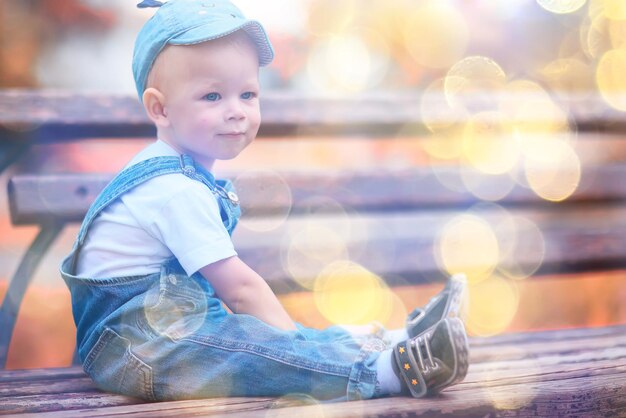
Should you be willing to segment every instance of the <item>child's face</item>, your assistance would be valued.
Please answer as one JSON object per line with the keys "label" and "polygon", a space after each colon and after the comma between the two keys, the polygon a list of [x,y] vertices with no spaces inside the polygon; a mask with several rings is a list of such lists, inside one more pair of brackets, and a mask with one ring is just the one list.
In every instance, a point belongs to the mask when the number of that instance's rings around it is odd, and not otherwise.
{"label": "child's face", "polygon": [[159,78],[162,78],[159,87],[165,98],[164,112],[169,123],[163,133],[163,139],[182,152],[189,154],[200,163],[210,168],[215,160],[225,160],[234,158],[253,141],[258,131],[260,123],[258,70],[258,60],[256,50],[244,34],[234,34],[227,38],[207,42],[192,46],[172,47],[165,51],[169,55],[158,65],[164,65]]}

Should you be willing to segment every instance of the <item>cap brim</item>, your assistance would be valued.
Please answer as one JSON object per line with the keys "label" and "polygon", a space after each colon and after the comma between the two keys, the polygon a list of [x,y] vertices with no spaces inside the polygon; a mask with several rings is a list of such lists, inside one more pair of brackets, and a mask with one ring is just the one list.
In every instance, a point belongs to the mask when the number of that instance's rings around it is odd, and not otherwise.
{"label": "cap brim", "polygon": [[268,37],[265,31],[260,23],[254,20],[234,19],[232,21],[218,22],[214,22],[196,27],[172,38],[168,42],[168,44],[175,45],[190,45],[205,42],[214,39],[220,38],[242,29],[249,35],[256,47],[259,57],[259,66],[265,66],[272,62],[274,56],[274,52]]}

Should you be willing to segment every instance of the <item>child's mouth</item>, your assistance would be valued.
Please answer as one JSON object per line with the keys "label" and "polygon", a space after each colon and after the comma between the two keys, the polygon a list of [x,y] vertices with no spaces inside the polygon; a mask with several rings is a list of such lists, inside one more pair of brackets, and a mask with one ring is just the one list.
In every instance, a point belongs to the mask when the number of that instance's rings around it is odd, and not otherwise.
{"label": "child's mouth", "polygon": [[245,136],[245,133],[243,132],[230,132],[228,133],[224,133],[219,135],[221,136],[230,139],[237,139],[241,138]]}

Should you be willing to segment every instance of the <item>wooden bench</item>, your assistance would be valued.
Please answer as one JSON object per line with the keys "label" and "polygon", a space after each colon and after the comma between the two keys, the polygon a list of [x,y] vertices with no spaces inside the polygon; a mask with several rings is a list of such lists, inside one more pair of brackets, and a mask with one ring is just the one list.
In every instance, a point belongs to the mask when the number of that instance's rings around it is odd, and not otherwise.
{"label": "wooden bench", "polygon": [[626,373],[624,362],[626,355],[626,325],[596,329],[570,330],[504,335],[495,337],[471,339],[471,368],[464,382],[445,391],[439,397],[427,399],[393,398],[323,405],[313,403],[310,399],[286,398],[230,398],[154,403],[142,403],[136,399],[100,392],[78,366],[69,368],[9,371],[0,372],[0,413],[15,414],[35,414],[39,417],[118,416],[213,416],[258,417],[272,416],[272,411],[282,417],[347,417],[444,416],[467,417],[503,416],[538,417],[622,417],[626,408]]}
{"label": "wooden bench", "polygon": [[[626,414],[626,325],[592,329],[556,330],[471,339],[471,368],[466,381],[431,400],[385,399],[329,405],[311,404],[312,400],[293,397],[278,398],[222,399],[151,403],[98,391],[78,367],[40,370],[0,371],[0,413],[61,416],[152,415],[208,415],[263,416],[273,407],[282,416],[564,416],[620,416]],[[349,222],[356,234],[345,244],[352,260],[383,277],[389,286],[440,282],[445,276],[432,248],[445,224],[468,211],[493,224],[502,218],[501,208],[489,205],[473,206],[481,201],[466,191],[454,192],[441,186],[439,178],[459,175],[455,167],[416,168],[330,172],[294,172],[237,178],[244,214],[260,224],[289,215],[288,221],[266,233],[240,227],[233,236],[240,256],[268,281],[279,294],[303,289],[284,265],[282,241],[300,227],[313,225],[339,231]],[[519,185],[497,203],[515,216],[522,216],[538,226],[545,250],[539,263],[533,251],[520,251],[513,261],[523,268],[538,269],[531,280],[551,272],[585,272],[625,267],[626,227],[623,222],[626,165],[617,162],[586,167],[577,191],[563,203],[550,203]],[[30,130],[0,128],[0,138],[5,147],[0,157],[23,152],[32,144],[107,137],[149,137],[154,133],[135,100],[124,97],[104,97],[16,91],[0,93],[0,125],[30,125]],[[41,229],[12,279],[0,312],[0,361],[4,362],[20,303],[39,260],[66,224],[80,221],[91,202],[112,174],[19,174],[10,179],[8,192],[12,222],[16,225],[40,225]],[[394,135],[408,125],[415,136],[428,135],[419,117],[419,101],[410,96],[384,95],[353,99],[302,99],[293,95],[266,96],[263,103],[264,124],[259,138],[292,138],[297,135],[374,138]],[[581,141],[620,141],[625,125],[619,115],[606,109],[601,102],[588,99],[567,103],[578,124]],[[520,229],[518,242],[537,242],[535,229]],[[323,249],[324,241],[309,242],[307,250]],[[488,178],[487,187],[498,187],[501,177]],[[302,275],[316,275],[315,267],[298,271]]]}

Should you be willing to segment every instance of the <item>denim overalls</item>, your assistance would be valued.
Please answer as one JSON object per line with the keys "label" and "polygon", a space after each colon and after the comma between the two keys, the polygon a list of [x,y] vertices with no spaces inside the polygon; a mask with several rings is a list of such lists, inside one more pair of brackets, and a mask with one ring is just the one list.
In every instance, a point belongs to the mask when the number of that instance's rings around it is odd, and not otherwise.
{"label": "denim overalls", "polygon": [[189,277],[174,257],[161,266],[160,272],[149,275],[100,279],[74,276],[77,257],[93,220],[108,205],[134,187],[156,176],[174,173],[181,173],[206,185],[218,200],[224,225],[231,235],[241,213],[229,181],[215,180],[212,174],[185,155],[180,157],[154,157],[126,168],[111,181],[96,199],[87,213],[71,252],[62,262],[61,273],[71,292],[73,314],[77,329],[77,349],[85,372],[104,390],[151,400],[168,400],[192,398],[231,396],[279,396],[291,393],[306,393],[319,399],[348,400],[374,397],[376,382],[375,362],[382,348],[377,344],[363,344],[338,327],[318,330],[297,325],[297,331],[281,331],[249,315],[228,313],[207,280],[198,272]]}

